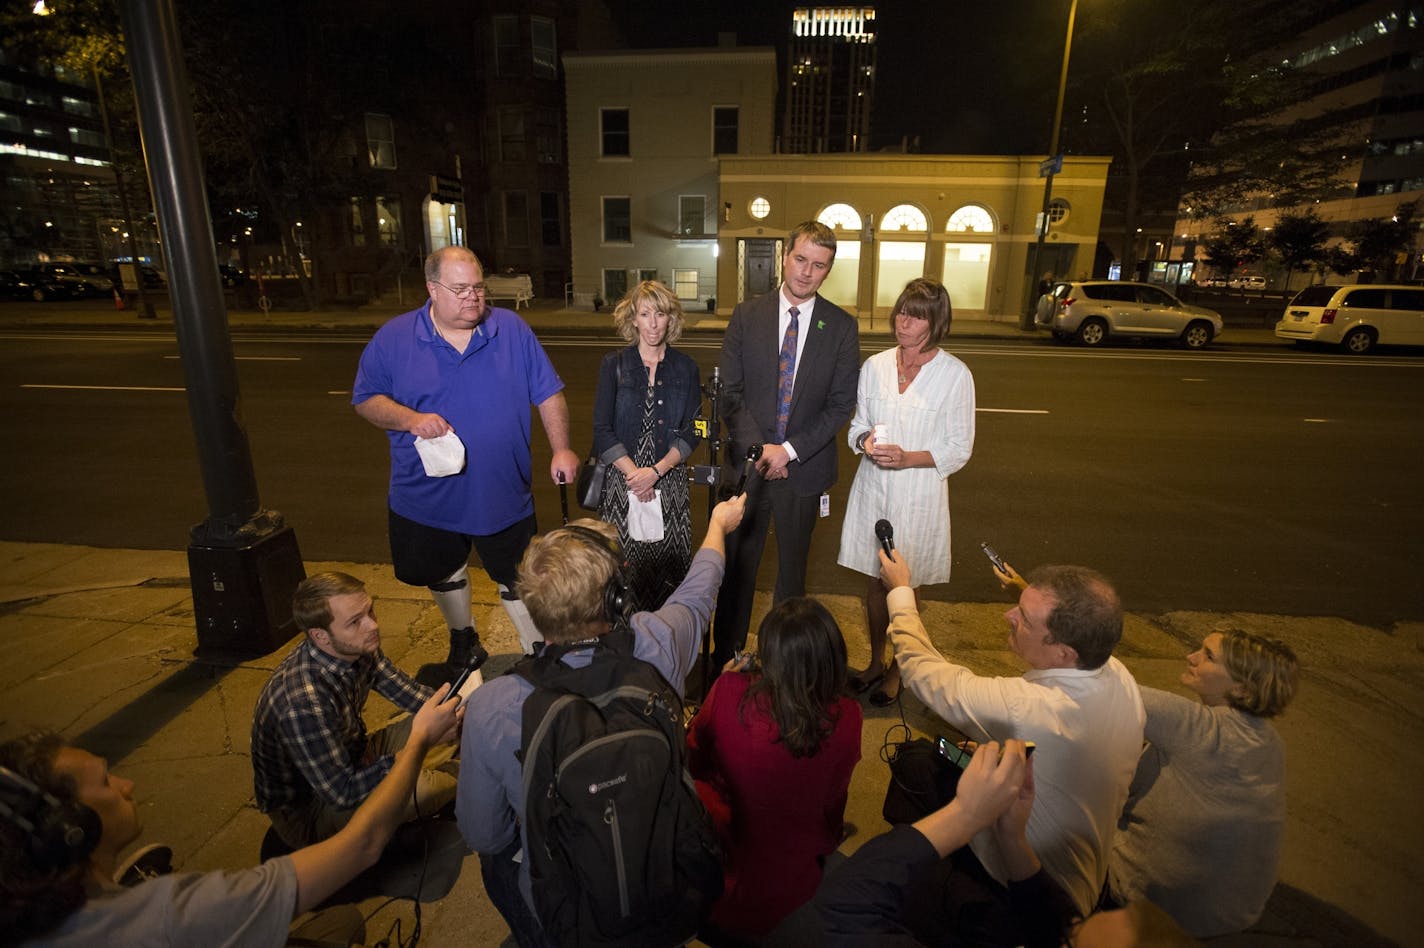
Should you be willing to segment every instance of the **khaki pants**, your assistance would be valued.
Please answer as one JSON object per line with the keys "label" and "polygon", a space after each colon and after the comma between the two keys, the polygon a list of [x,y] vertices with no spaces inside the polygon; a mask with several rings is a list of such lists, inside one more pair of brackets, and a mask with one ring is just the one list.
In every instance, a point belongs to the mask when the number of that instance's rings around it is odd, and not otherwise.
{"label": "khaki pants", "polygon": [[[332,836],[348,823],[356,808],[340,808],[314,797],[308,803],[275,809],[269,815],[274,827],[283,842],[293,849],[301,848]],[[452,757],[458,745],[452,743],[435,746],[426,753],[413,798],[407,798],[402,815],[403,823],[429,816],[450,803],[455,795],[460,762]],[[370,736],[366,754],[370,760],[399,751],[410,736],[411,715],[402,714],[385,727]]]}

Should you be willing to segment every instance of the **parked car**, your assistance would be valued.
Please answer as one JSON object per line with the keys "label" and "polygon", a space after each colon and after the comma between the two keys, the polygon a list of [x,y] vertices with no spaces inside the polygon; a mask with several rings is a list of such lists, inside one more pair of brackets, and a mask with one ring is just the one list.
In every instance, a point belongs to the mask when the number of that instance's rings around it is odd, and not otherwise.
{"label": "parked car", "polygon": [[1121,281],[1076,281],[1055,284],[1051,292],[1055,305],[1049,326],[1058,340],[1074,338],[1083,345],[1098,346],[1115,336],[1172,339],[1191,349],[1203,348],[1222,332],[1223,322],[1219,314],[1207,308],[1185,304],[1160,287],[1144,283]]}
{"label": "parked car", "polygon": [[62,298],[62,294],[54,287],[58,284],[68,284],[71,288],[70,297],[94,297],[112,295],[114,284],[101,265],[95,264],[61,263],[40,263],[31,268],[31,274],[47,287],[43,296],[34,293],[33,297],[37,302],[49,298]]}
{"label": "parked car", "polygon": [[27,275],[14,270],[0,270],[0,297],[23,300],[30,299],[34,284]]}
{"label": "parked car", "polygon": [[13,275],[13,282],[7,281],[5,293],[19,299],[28,299],[37,302],[73,299],[88,295],[88,288],[84,283],[70,279],[64,279],[47,271],[33,269],[21,271],[6,271]]}
{"label": "parked car", "polygon": [[1304,288],[1290,303],[1275,328],[1276,336],[1300,343],[1320,343],[1337,344],[1347,353],[1364,354],[1380,344],[1424,345],[1424,287],[1399,285],[1360,284],[1351,286],[1317,285]]}
{"label": "parked car", "polygon": [[1229,279],[1223,276],[1214,276],[1204,280],[1202,285],[1211,288],[1225,288],[1229,286]]}
{"label": "parked car", "polygon": [[1263,290],[1267,288],[1267,282],[1265,277],[1260,275],[1254,275],[1244,274],[1231,277],[1227,282],[1227,287],[1240,289]]}

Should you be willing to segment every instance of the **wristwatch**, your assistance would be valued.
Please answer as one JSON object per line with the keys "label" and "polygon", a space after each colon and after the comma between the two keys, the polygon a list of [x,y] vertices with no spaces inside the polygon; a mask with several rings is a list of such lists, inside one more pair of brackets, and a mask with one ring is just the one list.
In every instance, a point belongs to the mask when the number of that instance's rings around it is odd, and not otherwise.
{"label": "wristwatch", "polygon": [[867,439],[872,433],[874,429],[868,429],[859,436],[856,441],[855,444],[857,450],[863,453],[864,451],[864,444]]}

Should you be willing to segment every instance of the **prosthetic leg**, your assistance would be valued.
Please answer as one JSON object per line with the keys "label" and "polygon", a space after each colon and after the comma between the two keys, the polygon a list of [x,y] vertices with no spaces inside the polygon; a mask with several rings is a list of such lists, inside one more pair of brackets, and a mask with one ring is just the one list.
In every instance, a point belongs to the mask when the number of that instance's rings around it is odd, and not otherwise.
{"label": "prosthetic leg", "polygon": [[488,659],[488,652],[481,644],[472,622],[470,592],[467,567],[462,565],[445,580],[428,587],[450,630],[450,650],[444,665],[434,664],[423,666],[416,677],[421,683],[434,687],[453,680],[467,667],[478,669]]}
{"label": "prosthetic leg", "polygon": [[514,592],[503,585],[499,585],[501,603],[515,628],[523,651],[526,655],[533,654],[536,645],[544,641],[543,637],[535,625],[527,609]]}

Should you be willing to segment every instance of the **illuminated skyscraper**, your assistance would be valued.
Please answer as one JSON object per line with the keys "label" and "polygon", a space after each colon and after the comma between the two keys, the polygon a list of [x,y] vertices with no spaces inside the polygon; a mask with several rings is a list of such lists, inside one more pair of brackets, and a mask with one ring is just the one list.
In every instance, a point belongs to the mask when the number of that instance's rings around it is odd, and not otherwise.
{"label": "illuminated skyscraper", "polygon": [[868,149],[875,81],[875,12],[873,7],[814,7],[794,10],[787,59],[786,103],[779,151],[790,153],[860,152]]}

